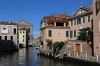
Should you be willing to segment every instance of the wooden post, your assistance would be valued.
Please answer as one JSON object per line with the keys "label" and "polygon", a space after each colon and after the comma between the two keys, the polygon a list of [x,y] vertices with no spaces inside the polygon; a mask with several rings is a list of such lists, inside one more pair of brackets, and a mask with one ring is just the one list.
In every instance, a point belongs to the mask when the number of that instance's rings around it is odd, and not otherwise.
{"label": "wooden post", "polygon": [[85,57],[87,60],[87,54],[86,52]]}
{"label": "wooden post", "polygon": [[100,55],[96,54],[96,61],[98,61],[98,56]]}
{"label": "wooden post", "polygon": [[71,54],[70,55],[70,50],[69,53],[69,58]]}
{"label": "wooden post", "polygon": [[77,53],[77,59],[78,57],[78,51]]}

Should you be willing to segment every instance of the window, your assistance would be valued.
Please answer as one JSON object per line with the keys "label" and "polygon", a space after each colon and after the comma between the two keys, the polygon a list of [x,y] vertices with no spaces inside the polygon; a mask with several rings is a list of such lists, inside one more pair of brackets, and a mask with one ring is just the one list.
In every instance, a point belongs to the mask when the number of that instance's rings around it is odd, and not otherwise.
{"label": "window", "polygon": [[66,37],[69,37],[69,31],[66,31]]}
{"label": "window", "polygon": [[78,24],[78,18],[77,20],[77,26]]}
{"label": "window", "polygon": [[23,41],[24,43],[24,38]]}
{"label": "window", "polygon": [[82,13],[82,9],[81,8],[80,13]]}
{"label": "window", "polygon": [[30,33],[30,28],[28,28],[28,33]]}
{"label": "window", "polygon": [[71,30],[70,32],[70,38],[74,37],[73,36],[73,32]]}
{"label": "window", "polygon": [[0,36],[0,40],[2,40],[2,36]]}
{"label": "window", "polygon": [[73,21],[71,19],[71,26],[73,26]]}
{"label": "window", "polygon": [[99,33],[100,31],[100,19],[99,21]]}
{"label": "window", "polygon": [[77,24],[81,24],[81,21],[79,17],[77,20]]}
{"label": "window", "polygon": [[85,23],[85,16],[83,16],[83,23]]}
{"label": "window", "polygon": [[10,39],[13,40],[13,36],[11,36]]}
{"label": "window", "polygon": [[14,34],[16,34],[16,28],[14,28]]}
{"label": "window", "polygon": [[76,19],[74,19],[74,25],[76,25]]}
{"label": "window", "polygon": [[76,37],[76,30],[74,30],[74,37]]}
{"label": "window", "polygon": [[19,32],[22,33],[22,31]]}
{"label": "window", "polygon": [[24,34],[23,37],[24,39]]}
{"label": "window", "polygon": [[50,30],[48,30],[48,37],[51,37],[52,35],[52,31]]}
{"label": "window", "polygon": [[90,15],[88,15],[88,22],[90,22]]}
{"label": "window", "polygon": [[24,35],[24,30],[23,33]]}
{"label": "window", "polygon": [[60,33],[58,33],[58,37],[60,37]]}
{"label": "window", "polygon": [[63,23],[56,23],[56,26],[63,26],[65,24]]}
{"label": "window", "polygon": [[3,29],[4,30],[6,30],[5,26]]}
{"label": "window", "polygon": [[97,0],[96,3],[96,10],[100,10],[100,0]]}
{"label": "window", "polygon": [[30,40],[30,37],[28,37],[28,40]]}
{"label": "window", "polygon": [[30,40],[28,40],[28,43],[30,43]]}
{"label": "window", "polygon": [[7,40],[7,36],[5,36],[5,40]]}

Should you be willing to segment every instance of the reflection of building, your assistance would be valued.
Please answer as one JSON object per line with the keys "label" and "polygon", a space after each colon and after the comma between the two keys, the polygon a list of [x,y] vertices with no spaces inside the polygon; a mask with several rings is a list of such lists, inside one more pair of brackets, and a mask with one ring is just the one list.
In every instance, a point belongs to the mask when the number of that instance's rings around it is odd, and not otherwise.
{"label": "reflection of building", "polygon": [[68,30],[69,32],[69,27],[66,25],[68,25],[68,21],[67,20],[69,17],[67,13],[65,14],[59,14],[51,16],[48,16],[44,17],[42,21],[41,22],[40,34],[40,38],[41,44],[42,44],[44,49],[45,49],[47,45],[46,40],[46,39],[50,39],[54,42],[59,41],[66,41],[67,40],[66,33]]}
{"label": "reflection of building", "polygon": [[18,36],[19,44],[22,44],[24,48],[25,46],[26,48],[26,43],[27,45],[26,40],[27,36],[26,38],[27,34],[26,29],[24,28],[20,28],[22,29],[18,29]]}
{"label": "reflection of building", "polygon": [[27,33],[28,33],[27,39],[28,45],[32,45],[33,43],[33,25],[23,20],[22,20],[18,22],[17,21],[18,27],[18,29],[24,28],[27,29]]}
{"label": "reflection of building", "polygon": [[89,27],[92,29],[93,27],[92,28],[93,18],[93,14],[92,7],[86,6],[82,6],[82,3],[80,7],[74,15],[68,19],[69,24],[70,28],[71,29],[67,32],[67,36],[69,39],[68,38],[69,42],[68,42],[70,49],[70,51],[76,51],[80,53],[81,52],[86,52],[91,53],[91,50],[92,48],[90,44],[86,42],[76,41],[77,40],[77,36],[80,34],[78,34],[80,29],[86,28]]}
{"label": "reflection of building", "polygon": [[94,51],[95,55],[96,53],[99,54],[100,54],[100,0],[93,0],[93,37]]}
{"label": "reflection of building", "polygon": [[[9,45],[10,42],[12,44],[8,46],[10,46],[9,49],[15,47],[17,50],[19,46],[18,45],[18,41],[17,34],[18,36],[17,29],[17,24],[12,22],[5,22],[1,21],[0,24],[0,32],[1,30],[0,35],[0,42],[1,46],[0,44],[1,48],[2,46],[1,47],[2,43],[5,43],[5,47],[6,45],[6,41]],[[9,40],[9,41],[8,42],[8,40]]]}

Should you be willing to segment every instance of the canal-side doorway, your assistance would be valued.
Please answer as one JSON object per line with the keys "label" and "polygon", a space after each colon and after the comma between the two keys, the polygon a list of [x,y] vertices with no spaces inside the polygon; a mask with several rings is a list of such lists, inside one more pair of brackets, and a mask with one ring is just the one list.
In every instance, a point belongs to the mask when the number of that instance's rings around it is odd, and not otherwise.
{"label": "canal-side doorway", "polygon": [[80,53],[80,44],[76,44],[75,46],[76,50],[76,53],[77,51],[79,55]]}
{"label": "canal-side doorway", "polygon": [[78,52],[79,56],[82,51],[82,42],[80,41],[75,41],[74,44],[74,52]]}

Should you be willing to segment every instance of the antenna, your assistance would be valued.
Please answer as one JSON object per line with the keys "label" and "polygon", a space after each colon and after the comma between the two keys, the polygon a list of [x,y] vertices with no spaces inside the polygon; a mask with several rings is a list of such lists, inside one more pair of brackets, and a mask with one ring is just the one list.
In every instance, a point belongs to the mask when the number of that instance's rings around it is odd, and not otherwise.
{"label": "antenna", "polygon": [[72,12],[73,13],[74,13],[73,10],[73,5],[72,0],[71,0]]}

